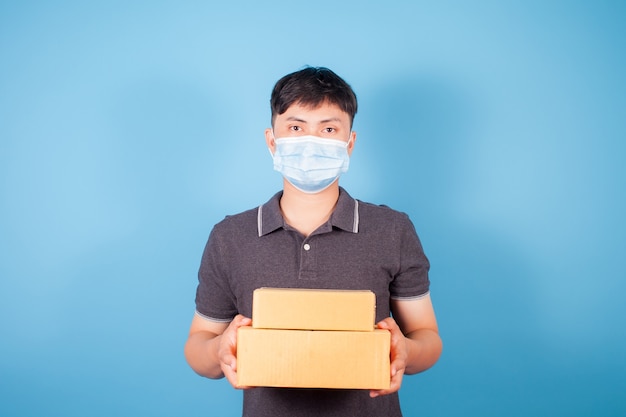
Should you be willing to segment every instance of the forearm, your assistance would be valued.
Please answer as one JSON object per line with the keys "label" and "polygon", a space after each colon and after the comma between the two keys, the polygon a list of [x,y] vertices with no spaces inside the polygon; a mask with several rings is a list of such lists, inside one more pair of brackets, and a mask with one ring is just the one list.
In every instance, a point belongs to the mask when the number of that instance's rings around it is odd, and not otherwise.
{"label": "forearm", "polygon": [[209,332],[198,332],[189,336],[185,346],[185,356],[188,363],[195,372],[201,375],[209,378],[216,379],[224,377],[223,371],[222,371],[218,354],[221,335],[216,335]]}
{"label": "forearm", "polygon": [[436,331],[429,329],[420,329],[406,335],[407,356],[406,363],[405,374],[415,374],[426,370],[433,366],[439,358],[442,350],[442,343],[441,339]]}

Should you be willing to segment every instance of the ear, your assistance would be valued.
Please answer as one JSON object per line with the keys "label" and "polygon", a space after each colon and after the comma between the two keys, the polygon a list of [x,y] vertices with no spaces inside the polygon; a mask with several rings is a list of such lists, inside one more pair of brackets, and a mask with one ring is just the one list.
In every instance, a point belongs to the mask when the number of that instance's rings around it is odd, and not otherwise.
{"label": "ear", "polygon": [[265,137],[266,143],[272,155],[274,155],[275,149],[275,139],[272,128],[268,128],[266,129],[265,130]]}
{"label": "ear", "polygon": [[349,138],[348,146],[347,147],[348,155],[351,156],[352,152],[353,151],[357,136],[357,134],[355,131],[351,131]]}

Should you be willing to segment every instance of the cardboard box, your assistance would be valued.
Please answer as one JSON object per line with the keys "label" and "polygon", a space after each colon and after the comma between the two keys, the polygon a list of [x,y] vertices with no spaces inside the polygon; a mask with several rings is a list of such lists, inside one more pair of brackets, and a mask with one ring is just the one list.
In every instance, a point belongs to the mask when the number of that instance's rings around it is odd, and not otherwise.
{"label": "cardboard box", "polygon": [[254,291],[253,296],[252,327],[257,328],[278,329],[313,330],[333,330],[372,331],[375,326],[375,317],[376,301],[375,294],[368,290],[324,290],[302,289],[261,288]]}
{"label": "cardboard box", "polygon": [[367,332],[341,331],[322,331],[258,329],[247,326],[238,329],[237,363],[238,385],[243,386],[254,386],[312,388],[388,389],[390,381],[390,333],[386,330],[377,329]]}

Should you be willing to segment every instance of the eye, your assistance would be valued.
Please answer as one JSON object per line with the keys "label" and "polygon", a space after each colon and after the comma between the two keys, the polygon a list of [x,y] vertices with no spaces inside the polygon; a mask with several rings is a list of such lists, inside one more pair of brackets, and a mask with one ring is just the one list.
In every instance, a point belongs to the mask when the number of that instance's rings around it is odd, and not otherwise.
{"label": "eye", "polygon": [[331,127],[328,127],[324,129],[324,133],[328,133],[331,134],[336,132],[336,129]]}
{"label": "eye", "polygon": [[303,129],[299,126],[295,125],[294,126],[290,126],[290,128],[288,128],[292,131],[296,131],[297,132],[302,130]]}

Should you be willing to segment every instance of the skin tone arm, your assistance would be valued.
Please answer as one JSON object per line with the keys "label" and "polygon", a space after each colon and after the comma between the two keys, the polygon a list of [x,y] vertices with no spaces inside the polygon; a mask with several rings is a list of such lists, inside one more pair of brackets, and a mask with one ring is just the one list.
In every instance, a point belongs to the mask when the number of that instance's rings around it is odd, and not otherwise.
{"label": "skin tone arm", "polygon": [[399,391],[404,374],[413,374],[421,372],[433,366],[439,358],[442,350],[442,345],[430,296],[426,296],[413,300],[392,300],[391,305],[393,316],[378,323],[377,327],[391,331],[391,384],[389,390],[370,390],[370,396],[375,397]]}
{"label": "skin tone arm", "polygon": [[251,325],[251,319],[240,315],[236,316],[231,323],[214,322],[203,318],[196,314],[192,321],[188,339],[185,346],[185,356],[192,369],[197,373],[203,376],[214,379],[226,377],[233,387],[244,388],[237,386],[236,367],[236,345],[237,329],[242,326]]}

